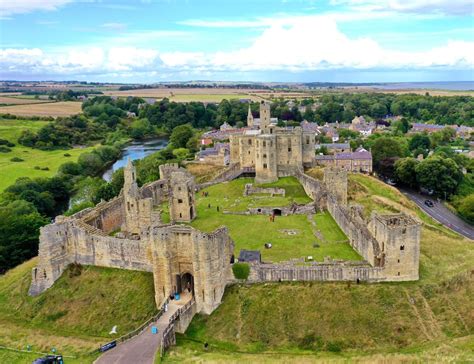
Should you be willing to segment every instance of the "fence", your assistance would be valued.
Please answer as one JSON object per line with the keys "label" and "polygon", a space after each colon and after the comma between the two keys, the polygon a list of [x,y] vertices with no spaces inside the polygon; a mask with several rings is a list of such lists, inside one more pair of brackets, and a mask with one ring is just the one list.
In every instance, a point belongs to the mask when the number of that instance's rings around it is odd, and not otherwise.
{"label": "fence", "polygon": [[[163,302],[160,309],[157,314],[152,317],[145,322],[136,329],[126,334],[125,334],[117,339],[110,342],[102,346],[101,347],[101,348],[105,346],[114,342],[115,341],[117,345],[126,341],[139,334],[144,330],[153,322],[157,321],[165,311],[164,310],[165,304],[166,306],[169,302],[169,298],[166,298]],[[91,353],[95,353],[98,351],[96,350],[95,350]],[[99,350],[100,352],[100,347]]]}

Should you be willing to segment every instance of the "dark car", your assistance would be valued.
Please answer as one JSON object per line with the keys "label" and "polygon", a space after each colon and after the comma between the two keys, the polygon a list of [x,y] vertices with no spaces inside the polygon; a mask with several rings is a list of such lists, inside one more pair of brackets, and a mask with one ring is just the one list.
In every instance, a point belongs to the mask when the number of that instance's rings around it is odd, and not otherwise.
{"label": "dark car", "polygon": [[62,364],[64,363],[63,358],[61,355],[47,355],[47,356],[40,358],[36,359],[33,363],[34,364]]}
{"label": "dark car", "polygon": [[434,205],[434,203],[430,200],[425,200],[425,202],[424,202],[426,206],[431,207],[435,206]]}

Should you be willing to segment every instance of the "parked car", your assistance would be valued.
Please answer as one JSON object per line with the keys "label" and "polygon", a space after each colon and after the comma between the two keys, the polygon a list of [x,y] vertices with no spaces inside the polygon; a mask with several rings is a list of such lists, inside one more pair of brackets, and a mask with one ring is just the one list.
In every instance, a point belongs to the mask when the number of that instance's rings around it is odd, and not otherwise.
{"label": "parked car", "polygon": [[435,206],[434,205],[433,201],[429,200],[425,200],[425,202],[424,202],[426,206],[431,207]]}
{"label": "parked car", "polygon": [[33,363],[34,364],[64,364],[63,357],[60,355],[47,355],[47,356],[40,358],[36,359]]}

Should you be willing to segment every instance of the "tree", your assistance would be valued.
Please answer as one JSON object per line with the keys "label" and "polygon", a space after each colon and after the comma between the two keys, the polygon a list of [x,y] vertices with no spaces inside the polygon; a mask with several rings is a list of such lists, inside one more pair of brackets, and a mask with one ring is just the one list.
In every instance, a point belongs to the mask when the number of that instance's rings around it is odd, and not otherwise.
{"label": "tree", "polygon": [[415,172],[416,167],[419,163],[417,159],[411,158],[403,158],[395,161],[395,177],[398,183],[405,185],[412,188],[416,188],[418,184],[416,176],[416,170]]}
{"label": "tree", "polygon": [[400,144],[396,139],[387,137],[381,137],[376,140],[373,145],[371,150],[373,158],[374,168],[380,172],[381,163],[385,160],[392,158],[399,158],[404,156],[402,148]]}
{"label": "tree", "polygon": [[457,210],[460,215],[472,223],[474,223],[474,194],[470,194],[462,199]]}
{"label": "tree", "polygon": [[47,224],[48,220],[40,215],[32,204],[21,200],[17,200],[0,207],[0,274],[11,268],[36,255],[38,251],[38,244],[39,228]]}
{"label": "tree", "polygon": [[418,134],[420,133],[416,134],[410,139],[409,143],[409,147],[410,151],[421,148],[421,149],[425,150],[429,150],[431,146],[431,142],[429,138],[426,134]]}
{"label": "tree", "polygon": [[79,156],[78,160],[78,164],[79,164],[84,174],[90,176],[94,176],[98,174],[101,170],[103,167],[104,162],[102,160],[98,154],[94,153],[84,153]]}
{"label": "tree", "polygon": [[192,138],[193,134],[193,129],[188,125],[181,125],[174,128],[171,134],[170,139],[171,144],[176,148],[186,148],[187,142]]}
{"label": "tree", "polygon": [[434,156],[420,162],[415,169],[418,182],[420,186],[429,190],[433,190],[438,195],[444,197],[450,196],[456,189],[463,177],[460,167],[450,158],[443,158],[439,156]]}

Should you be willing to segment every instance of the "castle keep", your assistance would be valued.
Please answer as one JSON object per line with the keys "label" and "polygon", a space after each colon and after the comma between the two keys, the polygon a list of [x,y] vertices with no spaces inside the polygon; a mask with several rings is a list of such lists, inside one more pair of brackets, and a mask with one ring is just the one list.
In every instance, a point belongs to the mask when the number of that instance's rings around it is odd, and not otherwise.
{"label": "castle keep", "polygon": [[270,104],[264,101],[260,102],[260,119],[254,119],[249,106],[247,122],[249,128],[238,134],[230,135],[230,157],[231,163],[240,163],[241,168],[246,168],[250,170],[255,170],[256,175],[255,179],[256,183],[263,183],[274,182],[280,177],[294,175],[298,169],[302,169],[304,165],[308,165],[312,164],[314,160],[315,142],[315,137],[314,133],[308,132],[299,127],[293,128],[282,128],[276,126],[277,119],[270,116]]}

